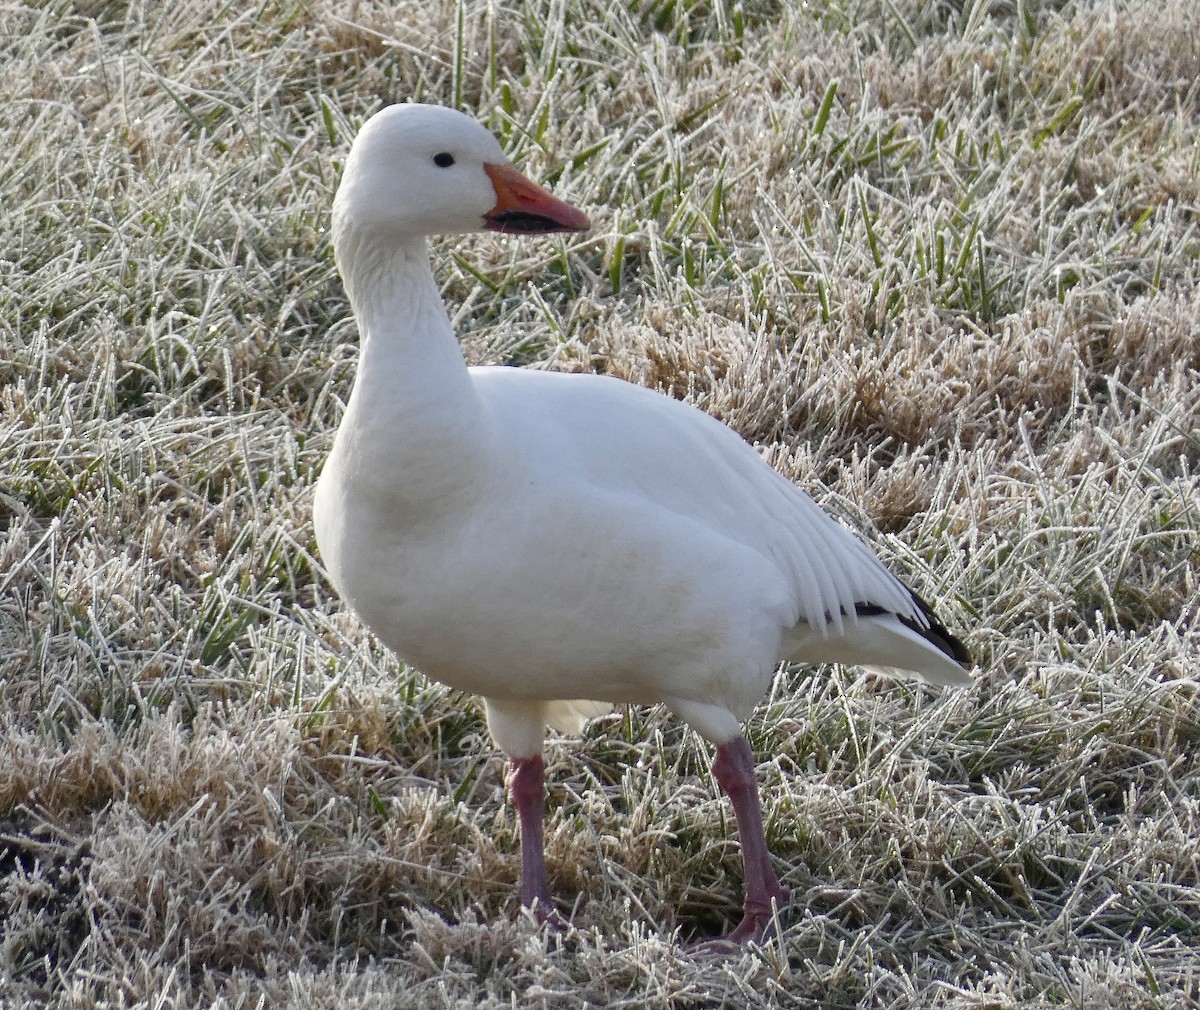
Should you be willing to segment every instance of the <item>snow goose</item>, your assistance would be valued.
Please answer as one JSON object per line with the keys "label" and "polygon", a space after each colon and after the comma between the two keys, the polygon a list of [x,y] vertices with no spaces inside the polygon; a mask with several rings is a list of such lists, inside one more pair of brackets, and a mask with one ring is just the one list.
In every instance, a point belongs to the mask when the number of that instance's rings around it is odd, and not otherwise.
{"label": "snow goose", "polygon": [[584,231],[588,218],[519,174],[488,130],[455,110],[414,104],[390,106],[368,119],[352,145],[333,207],[334,252],[361,334],[361,357],[353,390],[316,490],[314,530],[333,585],[368,627],[405,662],[450,686],[484,696],[490,734],[511,762],[507,785],[520,822],[522,900],[544,919],[554,917],[543,858],[544,770],[541,753],[547,725],[569,731],[616,703],[664,704],[717,747],[713,775],[732,802],[745,865],[744,917],[728,940],[760,939],[776,904],[787,899],[768,856],[752,752],[740,730],[782,661],[853,664],[894,670],[941,686],[968,682],[966,651],[917,596],[858,539],[770,466],[735,432],[684,402],[610,377],[466,365],[431,272],[425,236],[486,230],[518,234]]}

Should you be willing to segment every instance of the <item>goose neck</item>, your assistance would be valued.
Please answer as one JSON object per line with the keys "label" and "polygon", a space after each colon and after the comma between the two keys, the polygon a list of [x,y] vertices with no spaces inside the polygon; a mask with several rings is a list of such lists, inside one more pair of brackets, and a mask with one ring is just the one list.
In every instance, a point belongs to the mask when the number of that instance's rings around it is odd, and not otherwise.
{"label": "goose neck", "polygon": [[426,497],[463,492],[464,485],[476,482],[490,451],[491,436],[487,418],[441,300],[423,238],[400,244],[393,240],[386,245],[338,244],[338,261],[359,326],[361,349],[356,379],[337,438],[336,452],[363,487],[377,483],[391,494],[400,483],[411,496]]}

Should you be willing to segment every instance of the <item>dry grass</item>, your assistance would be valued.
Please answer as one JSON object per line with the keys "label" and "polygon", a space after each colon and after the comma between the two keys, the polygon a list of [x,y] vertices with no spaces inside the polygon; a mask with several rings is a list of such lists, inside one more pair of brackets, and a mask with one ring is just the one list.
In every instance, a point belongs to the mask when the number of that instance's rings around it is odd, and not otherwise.
{"label": "dry grass", "polygon": [[[0,1004],[10,1007],[1181,1007],[1200,1001],[1200,539],[1200,235],[1200,15],[1192,3],[916,2],[715,5],[692,0],[425,3],[86,3],[0,8],[0,618]],[[308,524],[312,487],[348,391],[358,345],[325,237],[328,207],[354,126],[387,100],[462,103],[493,126],[522,166],[592,212],[596,230],[574,241],[477,238],[438,244],[439,270],[471,360],[614,372],[693,400],[762,445],[766,457],[860,529],[962,629],[984,668],[975,688],[943,695],[836,671],[784,671],[751,727],[776,863],[798,900],[782,917],[783,943],[727,960],[695,960],[675,944],[735,919],[741,874],[729,818],[696,739],[655,711],[621,712],[550,748],[549,866],[556,894],[579,894],[571,933],[549,937],[516,910],[516,829],[477,704],[397,667],[330,594]]]}

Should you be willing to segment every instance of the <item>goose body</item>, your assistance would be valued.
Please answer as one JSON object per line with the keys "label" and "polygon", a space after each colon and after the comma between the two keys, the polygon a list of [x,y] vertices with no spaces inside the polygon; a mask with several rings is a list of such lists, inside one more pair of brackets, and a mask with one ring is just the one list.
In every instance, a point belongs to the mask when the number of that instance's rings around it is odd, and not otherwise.
{"label": "goose body", "polygon": [[487,229],[523,233],[582,230],[587,218],[517,174],[490,133],[460,113],[424,105],[388,107],[368,121],[353,144],[333,211],[336,256],[361,330],[362,352],[355,385],[317,489],[314,513],[318,546],[336,589],[366,624],[405,661],[432,678],[485,697],[490,732],[512,762],[510,788],[522,820],[523,899],[546,915],[551,905],[541,853],[542,747],[547,724],[569,730],[615,703],[665,704],[718,747],[714,772],[734,803],[746,861],[746,916],[731,938],[759,937],[775,902],[785,897],[767,857],[751,757],[740,728],[764,693],[780,660],[853,663],[890,669],[939,684],[967,683],[966,652],[916,595],[885,568],[862,542],[770,467],[734,431],[685,403],[613,378],[465,365],[430,270],[425,235]]}

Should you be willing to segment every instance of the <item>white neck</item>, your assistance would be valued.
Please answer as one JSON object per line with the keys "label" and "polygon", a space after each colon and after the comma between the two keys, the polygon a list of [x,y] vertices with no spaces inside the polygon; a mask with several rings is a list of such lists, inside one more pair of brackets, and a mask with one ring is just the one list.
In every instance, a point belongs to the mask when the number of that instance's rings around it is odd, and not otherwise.
{"label": "white neck", "polygon": [[416,237],[401,241],[390,235],[385,242],[343,233],[337,237],[337,258],[360,328],[361,352],[357,377],[334,446],[344,475],[369,494],[373,485],[380,493],[404,499],[394,504],[434,508],[443,500],[458,499],[479,479],[491,432],[431,271],[425,239]]}

